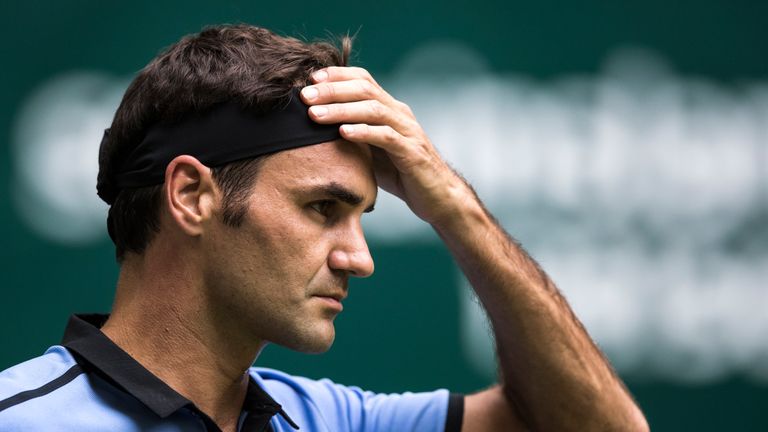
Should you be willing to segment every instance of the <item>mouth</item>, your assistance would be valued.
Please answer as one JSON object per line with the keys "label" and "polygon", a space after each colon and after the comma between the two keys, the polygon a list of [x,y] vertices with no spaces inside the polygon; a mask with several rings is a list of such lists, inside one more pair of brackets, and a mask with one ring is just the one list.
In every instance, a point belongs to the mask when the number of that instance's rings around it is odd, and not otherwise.
{"label": "mouth", "polygon": [[330,308],[338,310],[340,313],[343,309],[342,301],[347,297],[346,293],[334,292],[330,293],[324,293],[311,296],[321,301]]}
{"label": "mouth", "polygon": [[313,295],[316,297],[330,298],[335,300],[339,302],[342,302],[347,296],[347,294],[342,292],[330,292],[328,293],[324,293]]}

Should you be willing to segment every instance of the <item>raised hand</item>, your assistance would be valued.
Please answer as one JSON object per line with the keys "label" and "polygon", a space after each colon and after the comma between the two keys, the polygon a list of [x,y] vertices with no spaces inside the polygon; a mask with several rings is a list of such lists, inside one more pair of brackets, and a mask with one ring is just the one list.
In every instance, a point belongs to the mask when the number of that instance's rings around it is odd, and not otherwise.
{"label": "raised hand", "polygon": [[371,144],[377,181],[383,189],[403,199],[415,214],[427,222],[434,224],[453,217],[467,199],[474,199],[474,194],[469,186],[443,160],[421,127],[408,105],[395,99],[382,88],[365,69],[354,67],[330,67],[315,72],[312,76],[313,84],[303,89],[301,93],[303,101],[310,105],[309,114],[314,121],[327,124],[340,123],[341,136],[350,142]]}

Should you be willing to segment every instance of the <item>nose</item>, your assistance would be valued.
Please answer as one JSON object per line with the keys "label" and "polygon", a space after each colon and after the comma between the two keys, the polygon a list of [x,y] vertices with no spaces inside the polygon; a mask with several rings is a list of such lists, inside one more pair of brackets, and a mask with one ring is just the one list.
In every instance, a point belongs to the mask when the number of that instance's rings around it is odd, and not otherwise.
{"label": "nose", "polygon": [[374,270],[374,263],[361,227],[358,223],[356,226],[339,233],[335,247],[330,252],[328,258],[328,264],[331,269],[344,271],[353,276],[364,278],[373,274]]}

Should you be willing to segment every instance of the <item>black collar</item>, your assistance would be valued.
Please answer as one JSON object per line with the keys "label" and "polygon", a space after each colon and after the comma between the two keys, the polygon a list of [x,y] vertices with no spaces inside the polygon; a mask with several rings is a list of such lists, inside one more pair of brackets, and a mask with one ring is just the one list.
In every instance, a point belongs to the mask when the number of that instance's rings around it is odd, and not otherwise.
{"label": "black collar", "polygon": [[[178,410],[186,407],[201,415],[209,427],[213,424],[212,420],[189,401],[145,368],[100,331],[100,327],[107,321],[109,315],[95,314],[71,315],[61,344],[73,353],[78,363],[87,370],[91,369],[136,398],[161,418],[165,418]],[[250,376],[248,386],[242,410],[249,412],[245,423],[249,425],[258,418],[263,428],[272,416],[279,414],[296,429],[300,429],[281,408]]]}

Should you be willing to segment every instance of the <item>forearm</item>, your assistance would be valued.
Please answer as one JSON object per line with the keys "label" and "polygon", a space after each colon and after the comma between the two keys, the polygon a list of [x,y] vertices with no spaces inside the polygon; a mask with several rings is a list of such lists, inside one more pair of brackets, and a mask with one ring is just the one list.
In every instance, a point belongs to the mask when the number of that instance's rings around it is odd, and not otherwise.
{"label": "forearm", "polygon": [[505,395],[526,424],[534,430],[643,430],[645,422],[639,410],[603,355],[592,341],[554,284],[520,246],[503,231],[483,207],[468,187],[465,196],[455,198],[459,205],[450,218],[432,223],[470,282],[487,312],[494,331],[498,353],[501,381]]}
{"label": "forearm", "polygon": [[[309,110],[311,119],[324,124],[342,123],[340,130],[345,140],[371,146],[374,169],[379,186],[403,199],[417,216],[432,224],[443,239],[472,284],[489,314],[496,335],[504,392],[531,428],[546,430],[622,430],[643,429],[644,419],[617,377],[576,319],[556,288],[530,258],[498,226],[466,184],[448,166],[431,143],[408,106],[396,100],[379,86],[367,71],[357,68],[329,67],[313,75],[314,85],[302,91],[304,101],[313,106]],[[478,406],[486,413],[495,414],[495,404],[490,408],[477,397],[472,399],[473,410]],[[480,416],[467,414],[464,419],[473,432],[479,429],[473,424]],[[495,390],[485,396],[497,396]],[[485,430],[498,429],[488,425]]]}

